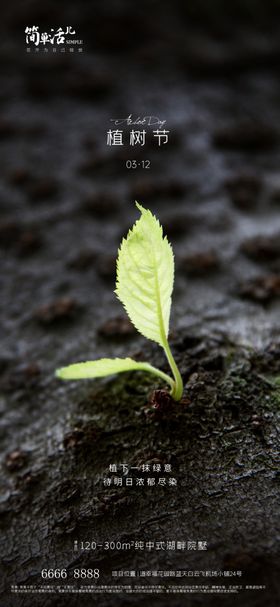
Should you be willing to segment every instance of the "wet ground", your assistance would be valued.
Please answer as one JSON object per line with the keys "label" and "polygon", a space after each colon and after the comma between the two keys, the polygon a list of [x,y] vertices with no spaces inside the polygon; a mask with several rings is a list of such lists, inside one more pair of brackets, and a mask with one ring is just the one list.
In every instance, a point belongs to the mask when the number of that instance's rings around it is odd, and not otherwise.
{"label": "wet ground", "polygon": [[[82,19],[77,7],[58,9],[52,4],[52,22],[77,21],[85,39],[83,55],[27,55],[22,30],[37,12],[31,3],[24,14],[4,12],[4,21],[12,33],[3,44],[0,99],[1,201],[0,239],[1,243],[1,450],[2,457],[1,528],[7,538],[2,549],[2,563],[7,584],[1,605],[70,605],[70,598],[9,596],[10,583],[39,583],[38,572],[45,567],[100,567],[103,583],[111,583],[111,570],[152,568],[156,569],[243,570],[242,583],[267,585],[266,591],[248,591],[236,597],[200,595],[185,598],[193,605],[217,605],[236,600],[241,606],[277,605],[278,562],[277,557],[277,418],[280,392],[274,381],[280,373],[279,299],[280,295],[280,132],[279,41],[275,22],[264,14],[264,28],[248,17],[236,22],[225,19],[199,20],[178,3],[178,13],[166,7],[157,21],[157,2],[150,15],[139,10],[132,16],[124,3],[115,3],[109,15],[99,7],[90,26],[91,7],[86,2]],[[132,356],[167,369],[161,349],[135,334],[114,294],[115,262],[120,239],[136,219],[135,198],[159,217],[174,248],[176,269],[171,326],[171,344],[185,383],[184,402],[175,406],[166,402],[156,411],[149,402],[154,389],[163,387],[140,373],[103,381],[65,384],[53,378],[55,367],[102,356]],[[145,148],[116,148],[105,145],[111,119],[152,114],[166,120],[170,135],[169,144],[158,148],[149,136]],[[103,479],[113,462],[125,462],[132,466],[170,464],[179,487],[103,487]],[[117,551],[73,552],[74,540],[96,539],[100,541],[207,540],[208,552]],[[182,605],[180,596],[147,596],[104,595],[96,598],[97,605]],[[150,159],[150,169],[126,169],[126,159]],[[95,599],[83,597],[83,605],[92,604]]]}

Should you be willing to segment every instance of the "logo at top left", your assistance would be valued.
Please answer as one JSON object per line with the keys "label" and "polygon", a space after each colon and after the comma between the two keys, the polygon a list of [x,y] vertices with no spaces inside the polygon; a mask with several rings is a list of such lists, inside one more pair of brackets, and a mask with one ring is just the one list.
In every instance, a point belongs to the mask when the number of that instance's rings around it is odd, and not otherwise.
{"label": "logo at top left", "polygon": [[75,37],[76,33],[72,26],[60,27],[56,29],[52,28],[47,32],[45,31],[40,31],[39,26],[33,26],[35,25],[25,27],[26,45],[26,52],[41,52],[45,53],[52,52],[63,52],[61,53],[70,52],[83,52],[83,41],[79,38]]}

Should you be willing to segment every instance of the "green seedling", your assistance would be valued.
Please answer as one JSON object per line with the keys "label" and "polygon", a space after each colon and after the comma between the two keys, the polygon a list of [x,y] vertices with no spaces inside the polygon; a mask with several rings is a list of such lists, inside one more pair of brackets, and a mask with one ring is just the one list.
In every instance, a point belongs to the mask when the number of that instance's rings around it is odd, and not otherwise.
{"label": "green seedling", "polygon": [[174,278],[174,258],[172,248],[163,232],[162,228],[155,216],[148,210],[136,203],[141,215],[127,235],[122,241],[118,254],[117,265],[116,295],[123,305],[129,317],[136,328],[142,335],[157,343],[163,348],[172,372],[173,378],[146,362],[137,362],[130,358],[104,358],[97,360],[73,364],[56,370],[56,377],[66,380],[90,379],[127,371],[137,370],[151,372],[169,384],[171,397],[178,402],[182,398],[183,384],[181,376],[170,349],[168,339],[169,321]]}

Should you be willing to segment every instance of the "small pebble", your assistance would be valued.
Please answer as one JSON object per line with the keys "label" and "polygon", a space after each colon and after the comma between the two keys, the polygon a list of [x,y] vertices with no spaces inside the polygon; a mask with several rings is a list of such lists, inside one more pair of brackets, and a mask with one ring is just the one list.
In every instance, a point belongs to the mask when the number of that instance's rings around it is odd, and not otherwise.
{"label": "small pebble", "polygon": [[116,317],[117,318],[112,318],[108,320],[102,325],[98,328],[98,334],[103,337],[108,337],[112,338],[125,337],[131,336],[135,334],[136,330],[134,326],[128,318]]}
{"label": "small pebble", "polygon": [[250,258],[261,263],[263,262],[276,260],[280,258],[280,234],[274,234],[270,235],[261,235],[250,238],[243,242],[241,246],[241,251]]}
{"label": "small pebble", "polygon": [[82,207],[88,214],[98,218],[102,218],[111,217],[111,214],[119,210],[119,199],[112,194],[108,193],[109,194],[93,194],[87,197],[85,201],[82,203]]}
{"label": "small pebble", "polygon": [[12,472],[17,471],[24,467],[26,463],[28,458],[28,454],[26,452],[19,449],[17,449],[7,454],[5,460],[5,465],[8,470]]}
{"label": "small pebble", "polygon": [[35,311],[33,315],[35,319],[43,325],[50,325],[60,321],[72,319],[75,315],[79,307],[76,301],[69,297],[65,297],[41,306]]}
{"label": "small pebble", "polygon": [[114,255],[102,255],[97,259],[96,266],[96,270],[99,275],[100,276],[105,279],[109,279],[114,280],[116,276],[116,256]]}
{"label": "small pebble", "polygon": [[179,263],[180,269],[190,275],[195,276],[199,276],[215,270],[219,267],[219,259],[215,251],[209,250],[210,251],[200,252],[188,255],[182,258]]}
{"label": "small pebble", "polygon": [[42,244],[42,240],[41,236],[35,227],[32,226],[28,227],[12,220],[0,221],[0,247],[7,249],[13,249],[20,255],[29,255],[41,248]]}
{"label": "small pebble", "polygon": [[31,177],[31,175],[28,169],[24,168],[17,168],[10,172],[10,173],[8,177],[10,183],[14,185],[19,186],[25,185],[30,181]]}
{"label": "small pebble", "polygon": [[64,438],[63,439],[63,445],[65,449],[73,449],[79,446],[83,441],[84,435],[85,435],[84,431],[78,428],[74,428],[73,430],[65,434]]}
{"label": "small pebble", "polygon": [[94,262],[95,262],[97,257],[97,253],[93,250],[89,249],[83,249],[74,257],[66,264],[68,268],[80,271],[86,270],[91,267],[93,267]]}
{"label": "small pebble", "polygon": [[247,281],[241,284],[239,291],[241,297],[247,298],[260,303],[266,303],[280,296],[280,275],[276,274],[271,274],[269,275],[261,276]]}
{"label": "small pebble", "polygon": [[242,174],[232,177],[226,180],[224,185],[235,207],[241,210],[251,210],[256,208],[263,185],[262,181],[259,177],[252,174]]}
{"label": "small pebble", "polygon": [[37,385],[41,372],[41,370],[37,362],[31,362],[26,364],[21,364],[5,372],[1,380],[1,389],[7,393],[12,392],[18,390],[33,388]]}
{"label": "small pebble", "polygon": [[39,250],[42,246],[42,240],[40,235],[34,231],[28,230],[23,231],[18,240],[17,245],[17,250],[20,255],[26,256],[31,254]]}

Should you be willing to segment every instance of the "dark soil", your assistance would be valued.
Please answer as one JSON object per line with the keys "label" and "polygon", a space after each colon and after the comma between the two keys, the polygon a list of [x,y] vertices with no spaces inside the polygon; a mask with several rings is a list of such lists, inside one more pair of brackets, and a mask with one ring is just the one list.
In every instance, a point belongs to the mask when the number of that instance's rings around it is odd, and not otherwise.
{"label": "dark soil", "polygon": [[[4,8],[2,18],[6,30],[1,61],[0,121],[1,184],[0,193],[1,288],[0,423],[1,448],[1,554],[3,590],[0,607],[155,606],[165,607],[204,606],[276,607],[279,602],[279,494],[278,429],[280,357],[279,306],[280,161],[279,8],[276,2],[238,2],[226,9],[221,1],[205,2],[152,3],[135,6],[124,0],[94,5],[87,0],[81,8],[75,3],[18,3]],[[54,370],[69,363],[106,356],[128,356],[149,362],[169,372],[162,350],[137,334],[114,295],[116,255],[120,241],[137,217],[134,198],[147,205],[159,218],[174,248],[176,271],[170,334],[171,346],[184,380],[184,397],[180,403],[172,402],[163,384],[140,372],[93,382],[64,383],[54,378]],[[266,585],[266,590],[244,590],[238,595],[180,594],[18,595],[10,593],[11,584],[40,584],[42,568],[65,568],[101,568],[100,584],[131,584],[131,577],[112,578],[112,570],[242,570],[242,577],[195,578],[202,584]],[[112,125],[110,118],[127,117],[130,113],[165,118],[170,132],[170,144],[157,148],[149,135],[146,147],[121,149],[106,147],[106,132]],[[57,56],[25,53],[24,29],[35,22],[48,29],[71,23],[84,38],[84,52]],[[136,480],[136,466],[172,466],[165,478],[176,477],[178,486],[103,486],[111,463],[132,466],[131,475]],[[74,541],[207,541],[207,551],[153,550],[74,550]],[[150,578],[136,579],[142,584],[184,584],[187,578]],[[126,159],[151,160],[151,169],[125,169]]]}
{"label": "dark soil", "polygon": [[[189,568],[218,570],[222,568],[243,571],[242,583],[267,585],[267,592],[246,594],[246,605],[271,604],[269,596],[277,591],[275,573],[279,567],[275,533],[278,525],[277,411],[280,403],[280,392],[273,379],[280,373],[279,355],[280,345],[275,343],[260,351],[235,345],[219,334],[211,336],[185,333],[173,341],[172,346],[186,384],[185,395],[180,403],[174,403],[163,389],[153,392],[154,382],[144,374],[133,373],[111,381],[60,386],[55,379],[45,385],[44,378],[31,388],[28,382],[9,392],[10,415],[16,428],[16,417],[28,416],[30,440],[21,432],[7,443],[5,497],[1,509],[1,523],[4,531],[9,527],[12,540],[8,553],[6,545],[2,560],[9,583],[19,582],[31,584],[38,580],[38,572],[44,567],[67,568],[70,572],[79,567],[100,567],[103,583],[111,583],[111,569],[145,569],[150,560],[154,568],[165,569],[167,564],[175,570]],[[177,552],[113,551],[73,552],[74,539],[104,542],[108,539],[121,542],[192,538],[208,541],[208,552]],[[103,487],[103,478],[117,476],[108,472],[109,465],[115,462],[134,467],[152,463],[170,464],[178,487]],[[100,599],[98,604],[110,605],[139,604],[139,598],[132,596],[129,602],[116,596],[111,599]],[[167,370],[163,357],[151,347],[145,347],[147,358]],[[49,407],[40,407],[40,417],[46,421],[38,423],[38,399],[41,404],[47,391]],[[36,598],[36,605],[52,605],[51,600]],[[141,604],[154,604],[155,598],[141,599]],[[59,601],[59,605],[69,604],[69,598]],[[168,605],[169,601],[162,596],[160,604]],[[198,597],[192,604],[203,604]]]}

